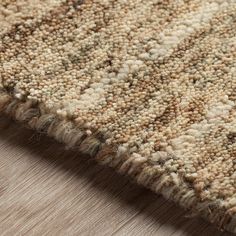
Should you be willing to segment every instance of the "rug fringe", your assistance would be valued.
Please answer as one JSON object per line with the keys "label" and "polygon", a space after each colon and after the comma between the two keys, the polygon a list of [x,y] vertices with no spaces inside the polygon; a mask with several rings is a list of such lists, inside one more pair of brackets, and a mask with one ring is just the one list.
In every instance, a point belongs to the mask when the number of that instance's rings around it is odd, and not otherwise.
{"label": "rug fringe", "polygon": [[80,127],[74,122],[70,120],[62,120],[55,114],[47,114],[36,102],[28,100],[26,101],[22,101],[10,95],[5,91],[0,91],[0,113],[4,113],[30,128],[54,138],[58,141],[64,143],[67,148],[76,150],[80,152],[88,155],[94,159],[100,164],[107,165],[115,169],[120,173],[129,176],[137,182],[137,183],[145,186],[157,193],[161,193],[164,197],[178,203],[184,208],[191,211],[192,215],[199,215],[209,220],[221,229],[225,229],[236,233],[236,224],[235,209],[226,211],[223,206],[219,202],[201,201],[197,196],[193,190],[189,189],[186,183],[177,176],[171,176],[161,172],[151,163],[141,158],[139,161],[131,157],[131,153],[128,151],[119,151],[120,147],[106,144],[107,134],[104,134],[98,131],[89,131],[82,127]]}

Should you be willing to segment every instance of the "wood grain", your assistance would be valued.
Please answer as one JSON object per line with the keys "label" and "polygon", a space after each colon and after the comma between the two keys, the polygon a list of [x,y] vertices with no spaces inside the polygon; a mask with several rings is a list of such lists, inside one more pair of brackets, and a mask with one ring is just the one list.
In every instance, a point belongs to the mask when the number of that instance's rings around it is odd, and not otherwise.
{"label": "wood grain", "polygon": [[100,236],[111,235],[141,235],[179,236],[186,235],[213,235],[228,236],[232,234],[220,232],[200,218],[185,218],[186,212],[175,205],[150,191],[131,182],[126,178],[117,174],[113,170],[100,166],[77,153],[72,151],[65,150],[62,144],[57,143],[53,140],[41,134],[37,134],[6,118],[1,116],[0,121],[0,235],[64,235],[96,235]]}

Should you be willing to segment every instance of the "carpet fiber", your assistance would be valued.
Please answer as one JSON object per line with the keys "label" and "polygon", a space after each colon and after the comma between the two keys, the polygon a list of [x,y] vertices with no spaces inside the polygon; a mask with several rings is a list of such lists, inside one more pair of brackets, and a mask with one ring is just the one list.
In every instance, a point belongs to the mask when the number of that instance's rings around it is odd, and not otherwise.
{"label": "carpet fiber", "polygon": [[236,82],[236,0],[181,0],[177,1],[151,0],[57,0],[2,0],[0,5],[0,110],[30,127],[53,137],[68,147],[88,154],[99,162],[130,176],[138,182],[174,201],[191,211],[193,215],[198,214],[212,222],[221,228],[236,232]]}

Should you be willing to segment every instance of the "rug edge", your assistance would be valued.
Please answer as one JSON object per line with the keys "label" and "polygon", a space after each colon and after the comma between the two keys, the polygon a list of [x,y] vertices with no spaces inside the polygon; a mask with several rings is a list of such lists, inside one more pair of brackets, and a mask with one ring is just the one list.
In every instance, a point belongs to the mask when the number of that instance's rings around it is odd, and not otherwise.
{"label": "rug edge", "polygon": [[[196,197],[192,189],[192,193],[187,187],[179,188],[175,185],[168,184],[168,175],[164,174],[158,174],[150,170],[151,166],[147,165],[144,167],[139,168],[139,164],[143,164],[142,161],[140,163],[131,159],[128,153],[118,153],[118,146],[113,146],[105,144],[104,134],[98,131],[90,133],[80,128],[72,120],[64,120],[57,116],[56,114],[48,113],[36,102],[30,100],[22,101],[15,97],[11,94],[4,90],[0,89],[0,114],[3,113],[29,128],[53,138],[57,141],[64,144],[69,149],[74,149],[79,152],[88,155],[100,164],[109,166],[116,170],[117,172],[130,177],[138,184],[148,188],[154,192],[161,195],[166,199],[176,203],[189,212],[191,216],[200,216],[216,226],[221,230],[226,230],[230,232],[236,233],[236,209],[232,208],[227,210],[221,206],[217,201],[204,201],[200,202]],[[134,172],[129,170],[135,168]]]}

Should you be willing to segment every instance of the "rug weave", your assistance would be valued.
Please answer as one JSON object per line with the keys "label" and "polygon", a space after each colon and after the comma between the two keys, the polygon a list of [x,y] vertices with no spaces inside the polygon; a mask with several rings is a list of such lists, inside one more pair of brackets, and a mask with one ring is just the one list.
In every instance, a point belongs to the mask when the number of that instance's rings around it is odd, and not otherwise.
{"label": "rug weave", "polygon": [[236,0],[230,0],[104,0],[2,0],[0,5],[0,110],[30,127],[53,137],[67,146],[88,154],[99,162],[111,166],[121,173],[129,175],[138,182],[174,201],[182,206],[214,223],[220,228],[236,232],[236,63]]}

